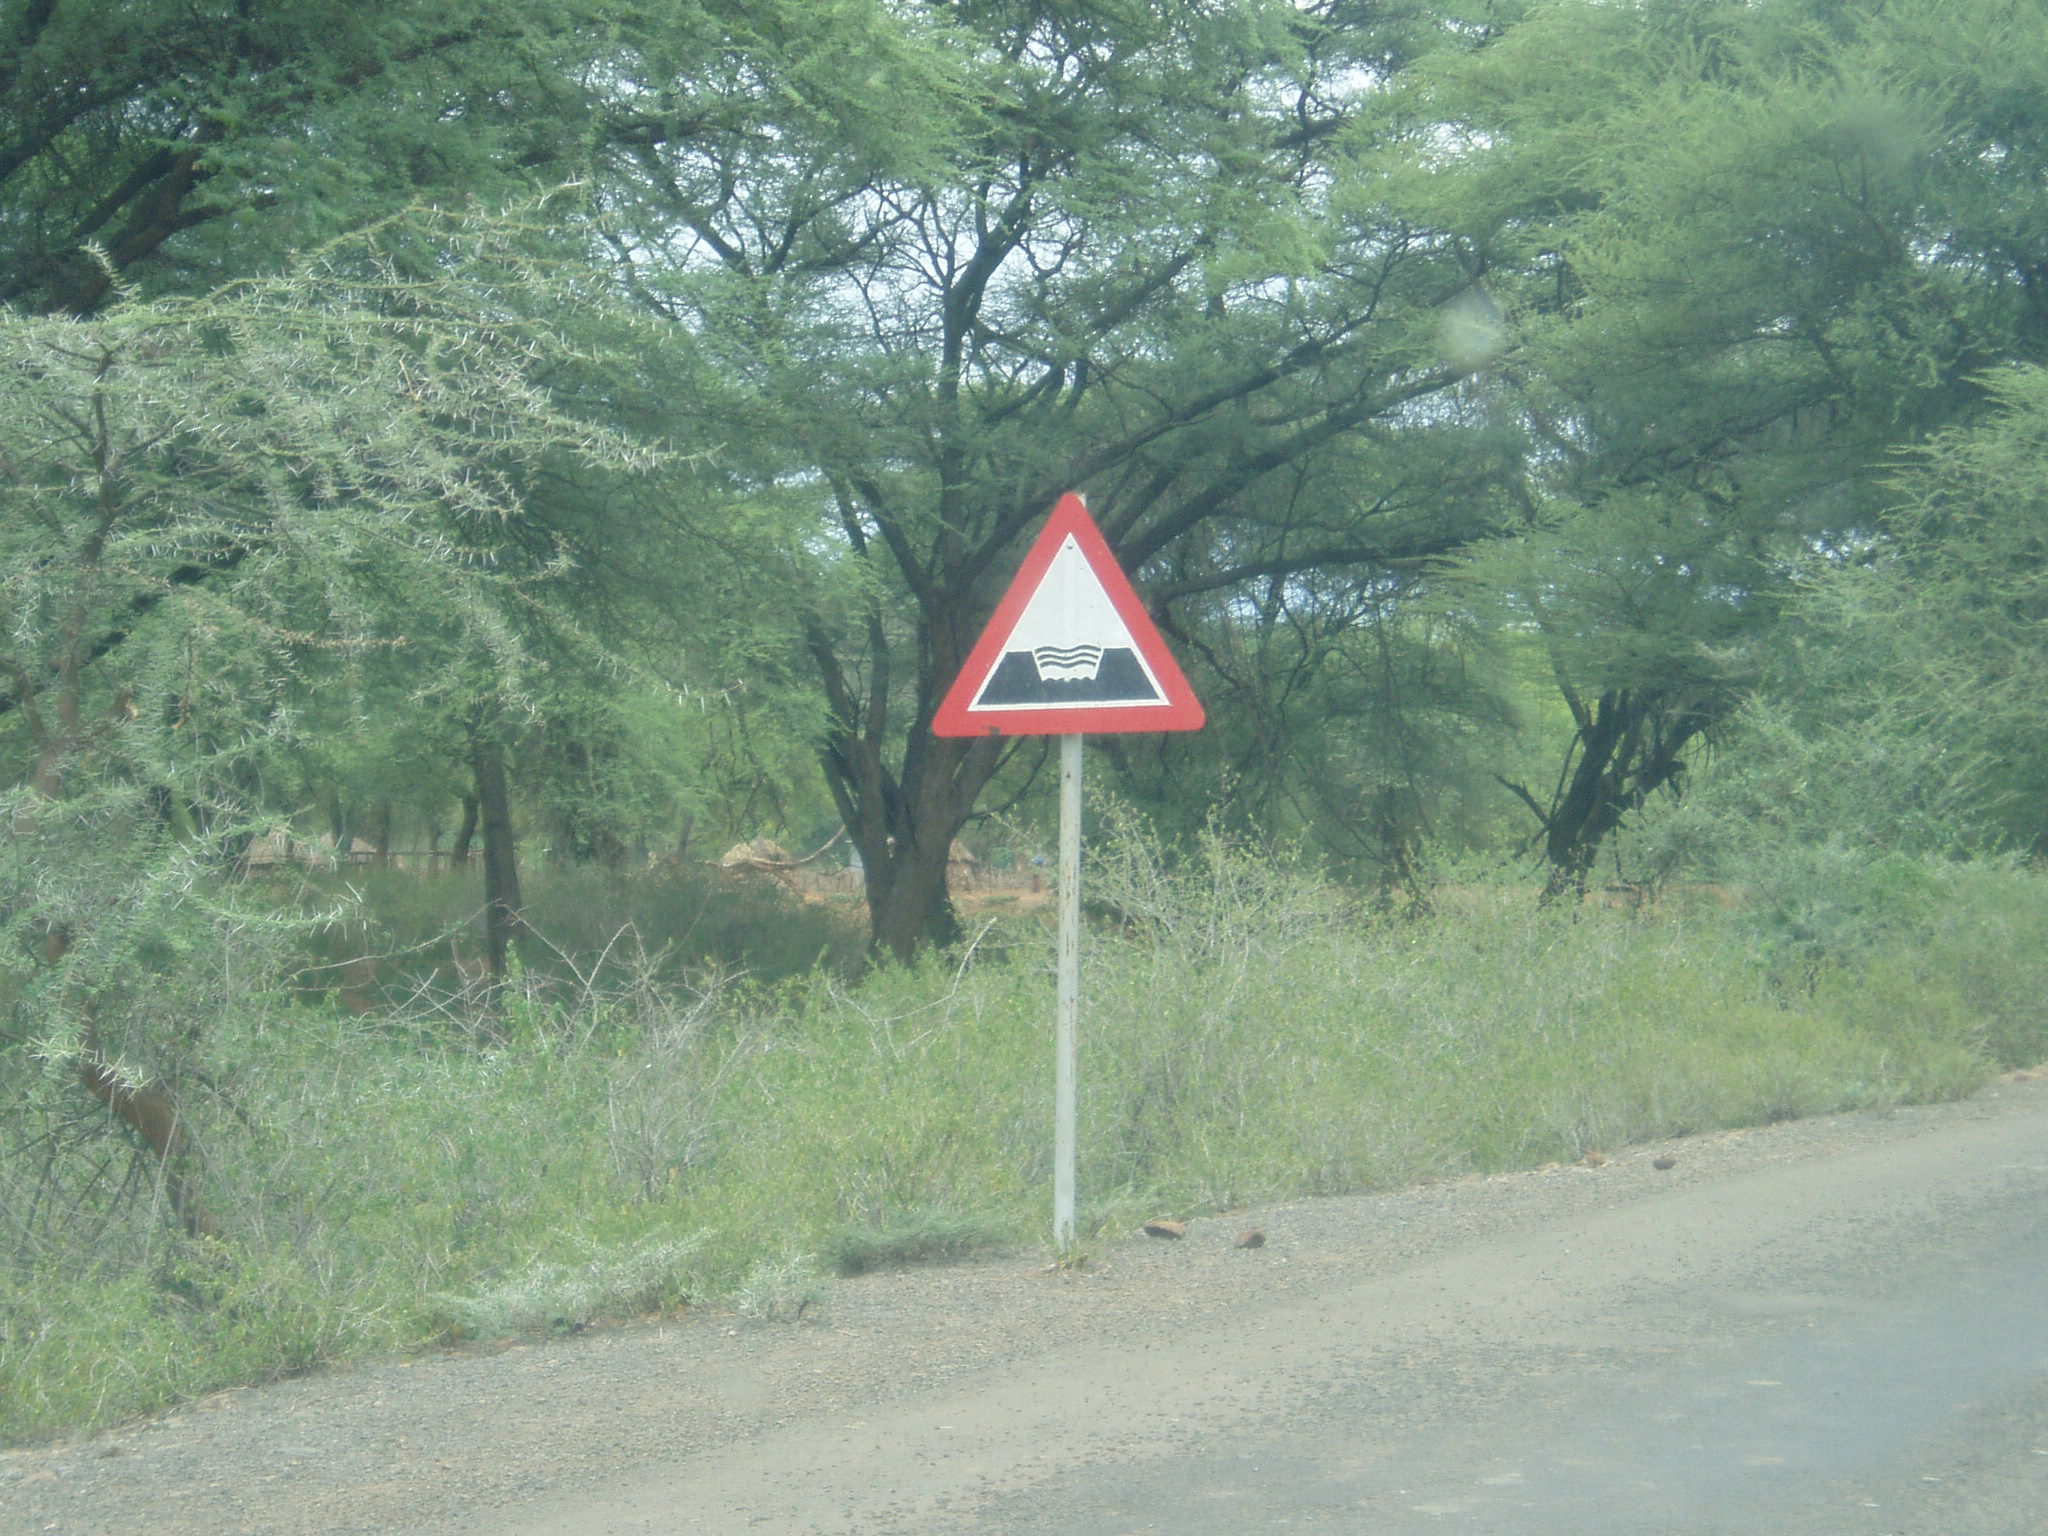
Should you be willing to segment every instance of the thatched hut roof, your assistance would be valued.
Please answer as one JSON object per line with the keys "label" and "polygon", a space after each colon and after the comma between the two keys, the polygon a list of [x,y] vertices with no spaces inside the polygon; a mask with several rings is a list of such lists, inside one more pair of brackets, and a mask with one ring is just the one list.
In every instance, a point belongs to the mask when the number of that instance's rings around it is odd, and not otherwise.
{"label": "thatched hut roof", "polygon": [[722,855],[719,861],[720,867],[728,869],[767,864],[789,864],[794,862],[788,851],[772,839],[762,836],[736,844]]}
{"label": "thatched hut roof", "polygon": [[285,827],[277,827],[252,840],[243,857],[244,864],[251,868],[265,868],[300,861],[304,856]]}

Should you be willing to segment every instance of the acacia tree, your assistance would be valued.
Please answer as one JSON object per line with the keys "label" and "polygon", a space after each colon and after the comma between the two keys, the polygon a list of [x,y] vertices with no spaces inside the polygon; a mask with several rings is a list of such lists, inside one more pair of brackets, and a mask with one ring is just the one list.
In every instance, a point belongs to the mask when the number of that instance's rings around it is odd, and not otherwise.
{"label": "acacia tree", "polygon": [[[1801,784],[1788,801],[1805,798],[1830,806],[1863,789],[1860,819],[1840,818],[1882,844],[1914,850],[2010,849],[2037,858],[2048,848],[2048,736],[2041,707],[2048,678],[2048,370],[2038,365],[2003,369],[1981,376],[1992,408],[1935,436],[1909,459],[1895,483],[1902,502],[1890,519],[1892,537],[1856,565],[1823,568],[1801,595],[1794,635],[1804,642],[1775,696],[1810,740],[1854,743],[1842,758],[1864,770],[1864,782]],[[1797,664],[1823,647],[1835,653],[1823,669]],[[1893,780],[1871,793],[1872,761]]]}
{"label": "acacia tree", "polygon": [[1480,407],[1455,391],[1471,368],[1438,346],[1437,311],[1472,279],[1455,246],[1336,193],[1334,148],[1371,84],[1395,70],[1424,34],[1409,8],[1352,4],[1072,7],[1029,0],[982,0],[948,9],[948,39],[978,89],[961,112],[943,117],[920,175],[902,176],[838,145],[787,139],[652,144],[631,166],[629,221],[615,240],[623,275],[650,306],[675,319],[726,391],[695,404],[725,423],[735,481],[786,504],[807,501],[819,520],[792,550],[791,642],[825,696],[822,765],[864,867],[875,949],[899,957],[952,934],[946,852],[1004,757],[999,742],[934,739],[927,722],[1006,581],[1023,539],[1062,491],[1079,488],[1169,632],[1227,609],[1246,586],[1310,568],[1385,570],[1450,551],[1491,525],[1494,504],[1409,470],[1406,450]]}
{"label": "acacia tree", "polygon": [[[521,232],[414,220],[324,249],[281,277],[237,284],[199,299],[122,302],[91,318],[0,316],[0,771],[0,929],[38,1061],[66,1066],[148,1144],[188,1225],[203,1226],[181,1164],[187,1145],[169,1083],[199,1042],[205,999],[220,1003],[233,983],[231,935],[275,927],[233,907],[216,880],[260,816],[274,745],[292,738],[307,687],[342,687],[353,656],[404,653],[417,699],[487,679],[501,695],[519,688],[520,630],[507,613],[531,607],[532,568],[494,556],[521,517],[529,464],[557,458],[628,471],[658,462],[606,426],[563,412],[534,376],[567,342],[508,306]],[[26,1069],[28,1038],[13,1038],[3,1066]],[[549,308],[567,313],[578,297],[557,281]]]}
{"label": "acacia tree", "polygon": [[1736,7],[1644,0],[1542,7],[1477,48],[1441,52],[1392,94],[1377,159],[1395,205],[1466,240],[1511,342],[1494,365],[1533,437],[1528,471],[1538,530],[1489,554],[1481,574],[1502,616],[1542,634],[1574,732],[1552,786],[1514,786],[1537,818],[1554,890],[1582,884],[1604,840],[1645,797],[1681,786],[1688,765],[1743,699],[1789,576],[1815,548],[1854,549],[1882,532],[1892,451],[1982,400],[1973,375],[1997,359],[2037,357],[2048,337],[2037,177],[2048,82],[2039,62],[2048,27],[2036,8],[1904,0],[1856,9],[1799,0]]}
{"label": "acacia tree", "polygon": [[424,196],[489,196],[573,169],[576,133],[562,106],[577,93],[578,29],[603,22],[603,6],[394,4],[341,8],[279,0],[232,6],[142,0],[112,17],[103,8],[25,0],[0,13],[0,202],[8,214],[0,229],[0,301],[28,311],[86,313],[109,301],[122,281],[194,293],[268,267],[287,249],[310,246]]}
{"label": "acacia tree", "polygon": [[1188,835],[1214,825],[1251,844],[1277,849],[1303,843],[1346,874],[1382,884],[1414,882],[1427,852],[1496,844],[1510,806],[1493,776],[1517,733],[1517,702],[1502,682],[1503,648],[1478,622],[1471,606],[1426,574],[1397,570],[1370,581],[1342,569],[1277,578],[1248,588],[1241,603],[1187,624],[1181,642],[1191,682],[1209,710],[1209,724],[1199,733],[1143,739],[1132,749],[1109,737],[1099,747],[1118,771],[1120,793],[1166,835]]}
{"label": "acacia tree", "polygon": [[[347,8],[274,0],[231,6],[150,0],[123,7],[116,27],[93,7],[24,0],[0,11],[0,302],[26,313],[89,315],[122,297],[208,293],[219,283],[278,271],[290,255],[413,205],[498,206],[583,178],[613,158],[631,164],[652,147],[705,139],[749,143],[795,131],[901,161],[903,98],[941,102],[953,88],[914,11],[885,0],[732,0],[652,9],[611,0],[399,3]],[[646,591],[680,569],[669,531],[597,473],[546,463],[524,490],[529,518],[498,530],[498,554],[551,570],[554,593],[613,654],[690,657],[705,627],[699,606]],[[579,752],[519,752],[533,710],[480,695],[441,736],[471,781],[481,818],[508,833],[514,779],[574,762]],[[573,407],[658,435],[676,427],[649,404],[677,382],[611,331],[584,335],[612,355],[548,364],[547,384]],[[558,201],[554,254],[568,273],[588,267],[588,225]],[[576,677],[601,694],[606,673],[584,645],[553,648],[556,696]],[[493,857],[493,912],[511,905],[517,866]],[[188,568],[188,585],[212,585],[220,574],[202,562]],[[551,641],[547,625],[525,642]]]}

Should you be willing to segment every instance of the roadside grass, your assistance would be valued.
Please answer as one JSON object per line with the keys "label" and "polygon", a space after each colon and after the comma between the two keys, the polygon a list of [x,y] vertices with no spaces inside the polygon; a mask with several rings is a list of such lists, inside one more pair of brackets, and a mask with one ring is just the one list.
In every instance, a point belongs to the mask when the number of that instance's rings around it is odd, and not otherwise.
{"label": "roadside grass", "polygon": [[[838,1274],[1049,1240],[1051,954],[1042,925],[989,930],[972,954],[843,983],[824,971],[776,985],[641,974],[604,989],[535,982],[486,1017],[308,1007],[282,986],[207,1027],[208,1082],[184,1088],[219,1236],[188,1238],[163,1219],[146,1167],[70,1082],[19,1050],[0,1062],[0,1440],[22,1442],[89,1430],[193,1395],[368,1353],[553,1330],[700,1305],[763,1320],[804,1316]],[[1962,1096],[1998,1069],[2048,1056],[2048,906],[2040,879],[2003,865],[1941,867],[1826,953],[1775,944],[1765,913],[1545,911],[1524,891],[1435,918],[1349,912],[1321,880],[1209,843],[1175,863],[1132,836],[1091,866],[1091,891],[1115,914],[1086,945],[1080,1158],[1084,1218],[1099,1230],[1290,1196],[1366,1191],[1435,1176],[1526,1167],[1638,1141],[1836,1110]]]}

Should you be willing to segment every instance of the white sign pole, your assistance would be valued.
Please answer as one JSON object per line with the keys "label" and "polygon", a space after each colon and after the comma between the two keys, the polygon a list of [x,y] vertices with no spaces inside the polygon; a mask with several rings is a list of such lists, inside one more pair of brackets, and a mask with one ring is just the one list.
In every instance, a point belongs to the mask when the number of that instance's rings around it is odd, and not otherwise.
{"label": "white sign pole", "polygon": [[1055,1249],[1064,1256],[1074,1248],[1075,1239],[1077,1035],[1079,980],[1082,734],[1075,733],[1060,736],[1060,820],[1058,885],[1057,1004],[1055,1040],[1054,1231]]}
{"label": "white sign pole", "polygon": [[1077,1027],[1079,990],[1082,733],[1192,731],[1204,725],[1204,710],[1079,495],[1061,496],[932,717],[931,728],[937,737],[1058,736],[1061,742],[1054,1166],[1054,1238],[1063,1259],[1072,1257],[1075,1241]]}

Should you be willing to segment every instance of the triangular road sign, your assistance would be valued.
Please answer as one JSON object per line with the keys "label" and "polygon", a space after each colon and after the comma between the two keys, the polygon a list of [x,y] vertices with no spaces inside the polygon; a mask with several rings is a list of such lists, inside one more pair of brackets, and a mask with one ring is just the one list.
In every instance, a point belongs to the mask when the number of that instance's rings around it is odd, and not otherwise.
{"label": "triangular road sign", "polygon": [[934,717],[932,729],[939,736],[959,736],[1148,732],[1199,729],[1206,714],[1079,497],[1070,493],[1059,501]]}

